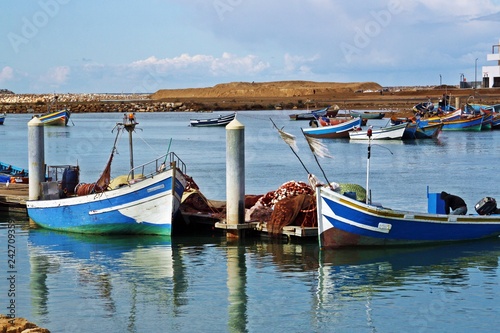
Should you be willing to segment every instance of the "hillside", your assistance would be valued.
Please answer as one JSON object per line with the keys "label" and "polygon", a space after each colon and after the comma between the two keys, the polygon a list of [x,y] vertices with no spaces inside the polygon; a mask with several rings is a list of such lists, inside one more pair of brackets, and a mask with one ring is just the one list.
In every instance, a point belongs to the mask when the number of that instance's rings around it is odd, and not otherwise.
{"label": "hillside", "polygon": [[288,109],[296,109],[317,108],[334,105],[344,109],[388,110],[405,114],[412,114],[412,107],[416,104],[431,99],[436,104],[444,94],[449,95],[453,104],[459,107],[467,101],[473,100],[475,103],[494,104],[500,103],[499,89],[460,89],[454,86],[432,86],[400,87],[383,88],[380,84],[373,82],[356,82],[348,83],[301,81],[277,81],[275,82],[235,82],[218,84],[212,87],[180,89],[162,89],[151,95],[151,99],[155,101],[183,103],[189,110],[255,110],[279,108]]}
{"label": "hillside", "polygon": [[376,91],[383,88],[378,84],[373,82],[349,83],[321,82],[303,81],[277,81],[275,82],[265,82],[261,83],[255,82],[238,82],[218,84],[212,87],[202,88],[174,89],[163,89],[156,92],[151,97],[156,100],[179,98],[179,99],[186,98],[268,98],[313,97],[316,95],[331,95],[341,93],[353,93],[359,90],[371,90]]}

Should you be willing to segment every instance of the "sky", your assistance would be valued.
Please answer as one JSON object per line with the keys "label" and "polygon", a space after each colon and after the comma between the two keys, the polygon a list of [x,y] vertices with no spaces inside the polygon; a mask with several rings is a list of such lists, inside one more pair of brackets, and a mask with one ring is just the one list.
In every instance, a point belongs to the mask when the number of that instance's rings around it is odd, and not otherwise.
{"label": "sky", "polygon": [[264,82],[288,80],[301,80],[325,82],[376,82],[383,86],[422,86],[442,84],[458,85],[462,74],[469,82],[481,77],[481,66],[496,65],[485,60],[494,45],[500,44],[500,0],[311,0],[99,0],[33,0],[29,1],[1,1],[0,6],[0,89],[8,89],[16,93],[150,93],[163,89],[210,87],[220,83],[237,82]]}

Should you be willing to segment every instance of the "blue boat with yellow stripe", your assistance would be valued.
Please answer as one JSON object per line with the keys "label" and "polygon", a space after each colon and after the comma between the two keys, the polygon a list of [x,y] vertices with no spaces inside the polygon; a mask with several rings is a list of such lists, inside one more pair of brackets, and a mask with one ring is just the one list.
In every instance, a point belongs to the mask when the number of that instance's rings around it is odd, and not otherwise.
{"label": "blue boat with yellow stripe", "polygon": [[70,117],[71,114],[69,109],[63,109],[61,110],[47,113],[39,116],[40,121],[46,126],[65,126],[68,124]]}

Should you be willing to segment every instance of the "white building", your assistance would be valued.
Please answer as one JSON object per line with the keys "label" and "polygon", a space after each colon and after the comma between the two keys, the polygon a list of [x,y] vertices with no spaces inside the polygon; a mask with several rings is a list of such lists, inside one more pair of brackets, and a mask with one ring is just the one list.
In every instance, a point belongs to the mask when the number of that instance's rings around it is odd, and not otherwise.
{"label": "white building", "polygon": [[481,86],[485,88],[500,87],[500,40],[498,45],[492,45],[492,50],[491,54],[487,54],[487,61],[494,61],[497,63],[493,66],[482,66],[482,84]]}

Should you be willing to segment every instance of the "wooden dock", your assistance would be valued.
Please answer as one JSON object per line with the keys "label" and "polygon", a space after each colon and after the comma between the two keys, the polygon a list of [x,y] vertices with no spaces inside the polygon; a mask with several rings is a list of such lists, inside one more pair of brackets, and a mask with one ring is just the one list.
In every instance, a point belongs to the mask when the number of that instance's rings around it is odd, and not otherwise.
{"label": "wooden dock", "polygon": [[26,202],[29,196],[29,184],[8,183],[0,184],[0,211],[7,211],[26,212]]}

